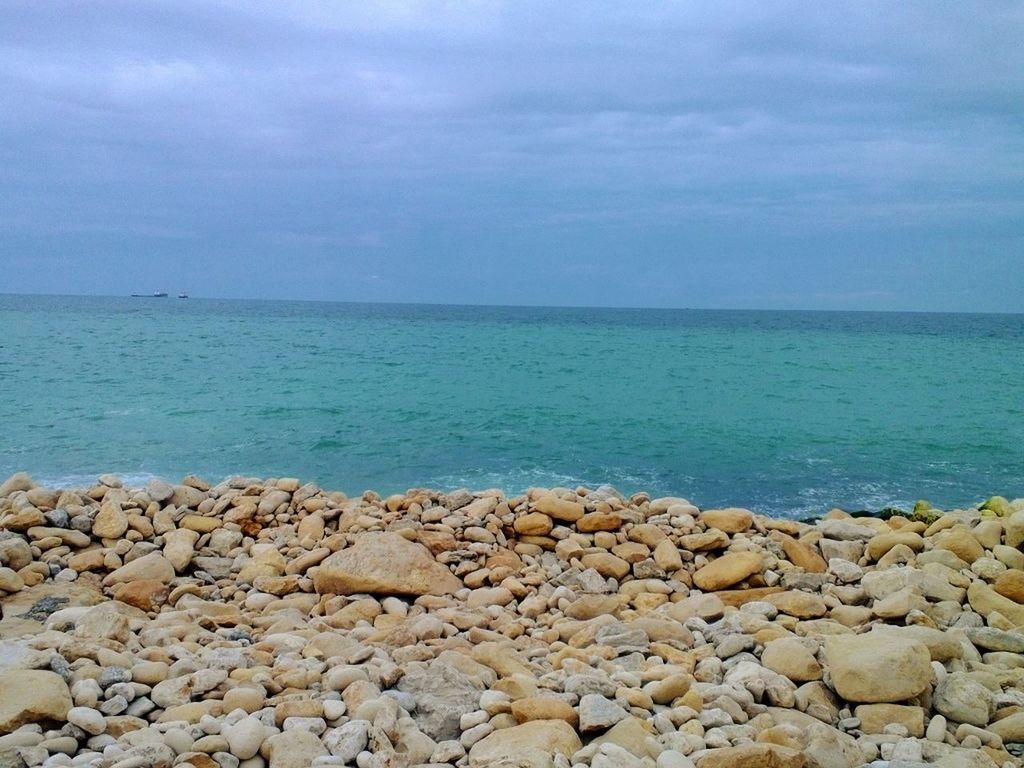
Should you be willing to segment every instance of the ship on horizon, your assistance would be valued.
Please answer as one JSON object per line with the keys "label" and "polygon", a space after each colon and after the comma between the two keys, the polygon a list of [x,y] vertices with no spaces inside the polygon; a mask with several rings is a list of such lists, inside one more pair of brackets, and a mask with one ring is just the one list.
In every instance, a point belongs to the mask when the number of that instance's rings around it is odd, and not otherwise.
{"label": "ship on horizon", "polygon": [[131,294],[131,297],[138,298],[165,298],[169,295],[165,292],[155,292],[150,294],[141,294],[135,293]]}

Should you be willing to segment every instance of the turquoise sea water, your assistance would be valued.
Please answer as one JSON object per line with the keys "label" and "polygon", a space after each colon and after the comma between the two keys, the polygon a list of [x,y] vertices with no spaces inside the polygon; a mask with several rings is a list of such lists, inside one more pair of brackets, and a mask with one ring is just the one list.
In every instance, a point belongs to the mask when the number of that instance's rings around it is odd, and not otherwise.
{"label": "turquoise sea water", "polygon": [[370,488],[386,493],[419,486],[521,489],[531,485],[613,484],[620,490],[684,495],[700,505],[741,504],[766,513],[792,515],[822,512],[834,504],[856,509],[910,503],[922,496],[944,506],[969,504],[993,493],[1024,496],[1024,315],[989,315],[504,308],[159,299],[0,296],[0,476],[22,469],[49,483],[80,483],[103,472],[174,478],[193,472],[215,480],[231,474],[295,476],[354,494]]}

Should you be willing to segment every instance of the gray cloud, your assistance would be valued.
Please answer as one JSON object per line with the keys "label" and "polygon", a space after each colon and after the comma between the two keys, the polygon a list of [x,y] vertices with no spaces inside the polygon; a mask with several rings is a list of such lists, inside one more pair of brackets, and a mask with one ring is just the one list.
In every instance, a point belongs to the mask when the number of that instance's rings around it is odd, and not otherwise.
{"label": "gray cloud", "polygon": [[616,4],[612,3],[91,3],[13,3],[0,12],[0,290],[125,292],[167,277],[196,294],[457,301],[478,297],[501,302],[1019,309],[1024,211],[1023,4],[833,3]]}

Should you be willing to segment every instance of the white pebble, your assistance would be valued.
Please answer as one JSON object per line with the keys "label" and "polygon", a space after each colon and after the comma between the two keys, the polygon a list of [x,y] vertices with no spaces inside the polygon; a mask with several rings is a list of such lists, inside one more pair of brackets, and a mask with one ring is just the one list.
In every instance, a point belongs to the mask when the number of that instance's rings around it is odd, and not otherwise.
{"label": "white pebble", "polygon": [[70,709],[67,714],[67,721],[94,736],[104,733],[107,727],[106,721],[103,715],[94,709],[87,707],[78,706]]}

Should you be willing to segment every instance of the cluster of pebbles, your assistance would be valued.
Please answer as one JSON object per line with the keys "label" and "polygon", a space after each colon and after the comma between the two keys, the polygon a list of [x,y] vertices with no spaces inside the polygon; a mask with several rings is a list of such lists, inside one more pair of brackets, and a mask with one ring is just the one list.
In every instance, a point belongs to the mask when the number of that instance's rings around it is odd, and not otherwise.
{"label": "cluster of pebbles", "polygon": [[864,764],[980,768],[1021,765],[1024,731],[1024,503],[995,497],[977,509],[927,512],[923,519],[854,517],[835,509],[813,523],[767,518],[740,508],[701,510],[682,498],[623,497],[612,488],[536,489],[513,499],[500,492],[414,490],[385,498],[369,492],[352,498],[292,479],[234,478],[213,486],[198,478],[126,489],[116,476],[102,476],[92,488],[52,491],[19,473],[0,485],[0,768],[91,766],[107,768],[306,768],[310,766],[524,768],[853,768]]}

